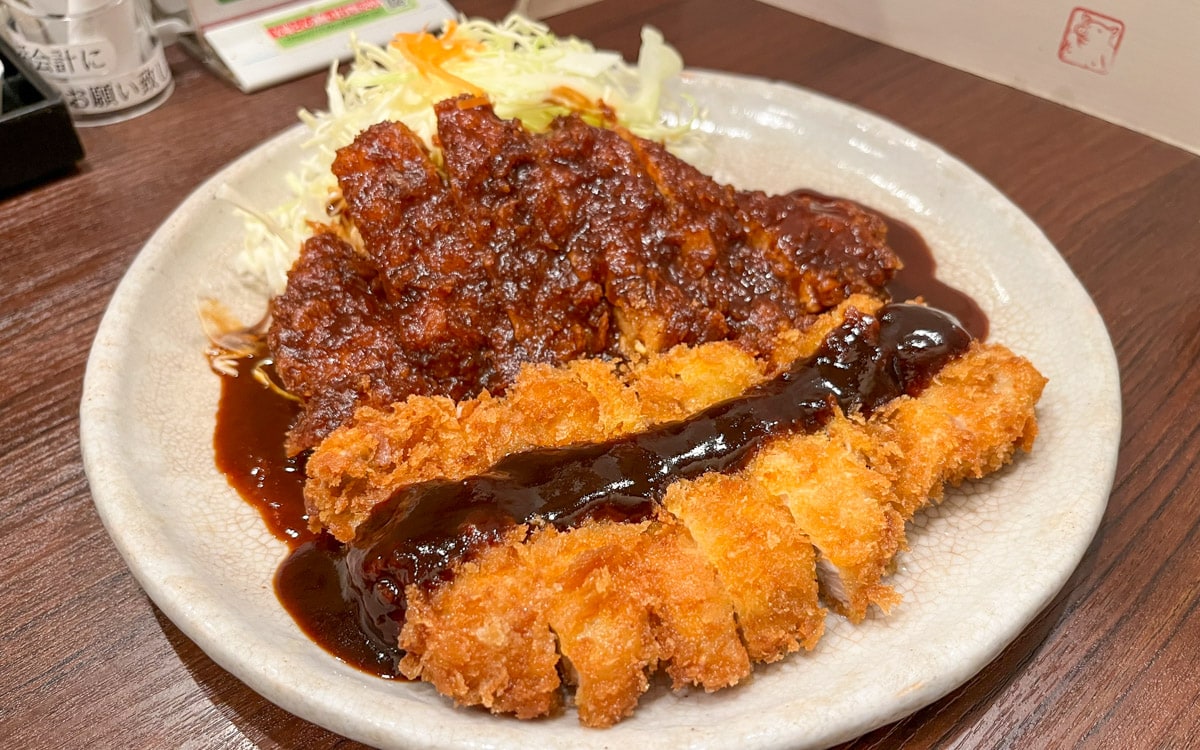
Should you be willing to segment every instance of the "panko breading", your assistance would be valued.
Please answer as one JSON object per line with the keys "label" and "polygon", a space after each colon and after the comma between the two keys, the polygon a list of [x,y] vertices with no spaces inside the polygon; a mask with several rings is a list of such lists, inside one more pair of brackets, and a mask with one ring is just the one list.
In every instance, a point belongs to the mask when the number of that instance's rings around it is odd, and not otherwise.
{"label": "panko breading", "polygon": [[883,581],[895,554],[904,546],[904,522],[896,508],[890,481],[856,456],[843,435],[854,428],[843,418],[832,421],[827,430],[809,435],[794,435],[769,442],[753,459],[746,471],[765,492],[780,499],[791,513],[797,528],[809,537],[818,552],[818,579],[829,603],[840,613],[856,622],[865,618],[869,605],[874,604],[886,612],[899,598]]}
{"label": "panko breading", "polygon": [[780,333],[773,358],[757,358],[734,343],[722,342],[676,347],[621,369],[604,360],[577,360],[560,367],[526,364],[505,396],[499,399],[488,393],[457,403],[445,397],[413,396],[386,409],[360,408],[350,423],[336,430],[315,449],[307,461],[306,502],[313,525],[346,542],[371,509],[399,487],[436,478],[459,479],[485,470],[505,455],[538,447],[553,447],[604,440],[635,433],[653,425],[684,418],[708,406],[736,396],[775,375],[794,360],[813,354],[829,331],[841,323],[849,308],[872,314],[882,305],[880,299],[856,294],[803,331],[790,330]]}
{"label": "panko breading", "polygon": [[422,678],[462,705],[481,705],[497,713],[510,713],[524,719],[548,714],[559,705],[559,645],[546,617],[548,589],[540,584],[532,548],[524,543],[525,529],[515,529],[502,544],[492,545],[456,570],[456,585],[441,587],[430,592],[411,586],[401,645],[407,652],[399,667],[410,678]]}
{"label": "panko breading", "polygon": [[712,691],[735,684],[750,674],[750,659],[738,636],[732,605],[717,575],[683,529],[672,523],[645,522],[640,524],[592,523],[564,533],[548,527],[534,532],[526,541],[524,526],[456,570],[454,584],[412,596],[400,644],[407,651],[399,667],[407,677],[424,679],[461,704],[479,705],[525,718],[546,714],[560,703],[558,654],[572,686],[581,721],[589,726],[608,726],[632,712],[640,695],[649,687],[648,673],[662,664],[676,686],[697,685]]}
{"label": "panko breading", "polygon": [[711,472],[696,480],[673,482],[663,499],[664,508],[690,533],[699,549],[714,567],[734,606],[740,631],[749,656],[753,661],[773,662],[800,648],[811,650],[824,632],[826,610],[819,605],[815,549],[808,535],[804,534],[781,499],[761,489],[753,474],[735,476]]}
{"label": "panko breading", "polygon": [[[835,413],[820,430],[768,437],[743,465],[727,473],[713,471],[669,483],[652,519],[636,521],[588,520],[565,530],[536,520],[518,525],[453,565],[451,580],[431,588],[410,584],[400,640],[402,674],[429,682],[456,702],[527,718],[554,713],[561,705],[564,685],[570,686],[581,723],[607,727],[631,713],[656,670],[665,670],[675,688],[693,684],[712,691],[742,682],[755,662],[773,662],[797,650],[815,648],[824,630],[826,606],[857,623],[874,607],[886,612],[901,599],[885,580],[905,542],[905,523],[923,504],[940,499],[944,485],[986,473],[1011,460],[1017,448],[1029,450],[1036,432],[1035,408],[1045,381],[1029,362],[1000,346],[975,342],[938,371],[919,395],[894,398],[867,415]],[[776,374],[781,367],[723,343],[677,349],[621,371],[604,362],[582,361],[558,368],[530,365],[506,398],[483,397],[456,405],[448,400],[413,398],[389,412],[361,412],[355,424],[340,429],[312,456],[319,464],[311,482],[341,492],[312,495],[318,501],[352,501],[375,476],[383,498],[407,483],[479,473],[510,452],[624,436],[723,401]],[[320,517],[351,539],[371,508],[319,504]],[[809,331],[783,336],[792,352],[813,353],[826,332],[851,315],[848,305]],[[339,479],[338,466],[357,473]],[[862,300],[864,306],[877,311],[878,301]]]}
{"label": "panko breading", "polygon": [[866,426],[873,439],[864,448],[874,465],[890,478],[902,516],[907,520],[927,502],[941,500],[945,485],[956,485],[969,478],[980,478],[1008,464],[1017,449],[1031,451],[1038,429],[1033,409],[1047,381],[1036,369],[1001,345],[975,345],[969,355],[946,365],[919,398],[899,397],[882,408]]}
{"label": "panko breading", "polygon": [[547,365],[526,365],[505,398],[496,398],[487,393],[461,404],[444,397],[414,396],[385,410],[361,407],[352,424],[334,431],[308,458],[305,494],[311,520],[345,542],[352,538],[355,527],[399,486],[439,478],[458,479],[484,470],[506,455],[535,447],[552,447],[599,440],[636,432],[648,425],[634,394],[619,378],[611,364],[598,360],[578,360],[558,369]]}

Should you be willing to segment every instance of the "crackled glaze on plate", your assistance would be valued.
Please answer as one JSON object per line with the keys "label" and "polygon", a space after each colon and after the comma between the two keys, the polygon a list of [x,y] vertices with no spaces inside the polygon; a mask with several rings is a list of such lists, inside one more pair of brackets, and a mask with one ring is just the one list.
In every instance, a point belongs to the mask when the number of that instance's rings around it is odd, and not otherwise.
{"label": "crackled glaze on plate", "polygon": [[939,262],[939,276],[977,298],[991,319],[991,338],[1030,358],[1050,380],[1039,408],[1041,431],[1035,451],[993,477],[949,494],[945,503],[916,517],[893,580],[904,601],[888,616],[876,616],[857,626],[830,615],[827,633],[814,652],[758,668],[749,683],[713,694],[651,688],[633,717],[606,731],[582,729],[572,710],[549,720],[523,722],[453,707],[426,685],[383,681],[343,665],[304,637],[275,599],[271,579],[285,550],[213,467],[212,436],[219,383],[207,366],[194,300],[216,295],[252,321],[264,306],[236,281],[230,263],[241,246],[242,223],[215,194],[223,182],[268,207],[285,199],[282,179],[304,134],[294,128],[249,153],[197,189],[149,240],[118,288],[97,334],[88,366],[80,415],[85,465],[99,514],[132,572],[161,610],[214,660],[265,697],[299,716],[366,743],[386,748],[669,747],[716,748],[820,747],[853,737],[938,699],[982,668],[1052,599],[1083,556],[1104,511],[1114,472],[1120,422],[1119,388],[1112,346],[1091,300],[1050,243],[1025,215],[978,175],[945,152],[872,115],[787,85],[714,73],[688,72],[682,86],[703,105],[711,149],[697,160],[721,181],[774,191],[806,187],[863,201],[911,224],[925,236]]}

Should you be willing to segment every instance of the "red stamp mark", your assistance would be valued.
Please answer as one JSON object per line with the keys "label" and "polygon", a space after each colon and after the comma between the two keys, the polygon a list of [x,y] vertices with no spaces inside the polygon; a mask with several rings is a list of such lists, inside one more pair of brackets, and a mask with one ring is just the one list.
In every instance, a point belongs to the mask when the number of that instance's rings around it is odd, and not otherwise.
{"label": "red stamp mark", "polygon": [[1081,7],[1075,7],[1070,14],[1057,55],[1061,61],[1103,75],[1108,73],[1114,61],[1125,31],[1125,26],[1122,21]]}

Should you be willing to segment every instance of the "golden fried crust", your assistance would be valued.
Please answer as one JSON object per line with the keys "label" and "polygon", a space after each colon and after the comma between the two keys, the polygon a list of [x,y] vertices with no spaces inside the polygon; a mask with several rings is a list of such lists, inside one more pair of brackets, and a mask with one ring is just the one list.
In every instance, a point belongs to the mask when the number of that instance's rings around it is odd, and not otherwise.
{"label": "golden fried crust", "polygon": [[561,368],[539,365],[525,367],[507,397],[501,400],[490,399],[484,404],[465,402],[461,418],[472,445],[478,447],[471,471],[482,471],[504,455],[531,447],[548,447],[595,441],[610,436],[627,434],[645,429],[647,424],[639,408],[636,395],[623,385],[611,362],[600,360],[576,360]]}
{"label": "golden fried crust", "polygon": [[686,528],[703,554],[714,567],[733,604],[746,650],[753,661],[772,662],[799,648],[813,649],[824,630],[825,610],[819,605],[814,546],[794,522],[790,512],[777,497],[763,491],[753,476],[743,472],[736,475],[709,473],[695,480],[672,483],[665,496],[664,508]]}
{"label": "golden fried crust", "polygon": [[630,387],[635,392],[643,415],[651,425],[685,418],[712,404],[738,395],[767,378],[765,365],[740,346],[728,341],[694,347],[676,347],[633,368],[630,377]]}
{"label": "golden fried crust", "polygon": [[456,568],[453,583],[428,592],[416,586],[408,587],[409,608],[400,643],[407,652],[400,665],[405,676],[426,680],[459,703],[529,718],[553,712],[559,702],[559,654],[569,682],[575,686],[575,702],[581,721],[588,726],[609,726],[632,712],[649,683],[649,672],[662,665],[678,687],[692,683],[711,691],[735,684],[750,674],[750,659],[737,633],[732,604],[714,570],[682,527],[673,522],[630,524],[597,521],[564,533],[551,528],[534,530],[526,541],[524,526]]}
{"label": "golden fried crust", "polygon": [[790,367],[796,360],[810,356],[818,350],[824,340],[832,331],[845,322],[847,310],[853,309],[868,315],[875,315],[884,303],[880,298],[862,294],[857,294],[850,297],[835,309],[817,317],[807,326],[801,329],[790,329],[782,331],[776,338],[771,349],[769,371],[772,377]]}
{"label": "golden fried crust", "polygon": [[486,548],[475,559],[458,567],[454,584],[440,587],[430,593],[417,586],[407,587],[408,609],[400,646],[407,651],[399,666],[404,676],[432,683],[440,692],[465,705],[481,705],[497,713],[510,713],[524,719],[548,714],[560,704],[557,645],[546,614],[546,603],[552,592],[544,586],[528,548],[521,543],[524,528],[514,531],[502,544]]}
{"label": "golden fried crust", "polygon": [[871,438],[868,450],[877,467],[890,479],[902,517],[907,520],[929,501],[940,501],[946,484],[957,485],[965,479],[982,477],[1010,462],[1017,448],[1030,451],[1037,433],[1035,408],[1047,381],[1030,362],[1000,345],[975,343],[967,354],[945,366],[919,398],[901,397],[888,404],[867,423]]}
{"label": "golden fried crust", "polygon": [[444,397],[415,396],[386,410],[360,408],[352,425],[334,431],[308,459],[305,497],[313,527],[324,527],[340,540],[348,541],[373,507],[403,485],[438,478],[460,478],[484,471],[503,456],[534,447],[550,447],[594,441],[638,431],[646,426],[634,393],[625,387],[609,363],[598,360],[578,360],[558,369],[544,364],[526,366],[504,400],[486,394],[458,404]]}
{"label": "golden fried crust", "polygon": [[767,493],[780,499],[790,511],[798,527],[811,539],[818,552],[818,577],[831,607],[853,621],[861,621],[872,603],[887,611],[899,598],[883,581],[895,554],[904,544],[904,524],[895,508],[888,478],[861,462],[840,434],[846,419],[838,417],[825,432],[787,437],[769,442],[754,458],[747,470]]}
{"label": "golden fried crust", "polygon": [[689,684],[700,686],[710,691],[733,685],[750,674],[750,658],[739,636],[734,615],[734,605],[710,560],[696,544],[685,526],[669,517],[649,530],[650,543],[643,561],[645,594],[654,618],[654,630],[666,671],[676,689]]}
{"label": "golden fried crust", "polygon": [[560,649],[576,688],[575,701],[582,722],[590,726],[607,726],[632,712],[641,693],[649,686],[647,672],[662,664],[677,687],[692,683],[713,691],[736,683],[750,673],[750,661],[737,635],[732,606],[714,572],[684,531],[675,525],[606,523],[592,523],[565,533],[548,530],[531,540],[536,553],[543,561],[542,574],[555,590],[549,609],[550,622],[559,638]]}
{"label": "golden fried crust", "polygon": [[[370,509],[387,498],[398,484],[397,477],[404,477],[405,482],[429,479],[459,471],[478,459],[470,447],[454,401],[441,397],[413,397],[404,402],[403,413],[366,408],[358,409],[356,430],[337,430],[323,441],[320,449],[312,453],[308,459],[305,498],[311,526],[315,529],[325,528],[339,540],[346,541],[353,538],[354,530],[369,514]],[[437,441],[425,440],[428,435],[438,435]]]}
{"label": "golden fried crust", "polygon": [[[1029,363],[1001,346],[978,344],[946,366],[918,398],[900,397],[867,418],[837,414],[821,431],[768,439],[739,471],[671,483],[656,518],[639,523],[592,521],[570,531],[523,526],[455,568],[454,580],[430,593],[410,585],[408,617],[401,634],[403,674],[428,681],[456,701],[526,718],[551,713],[561,704],[561,683],[572,685],[579,718],[587,726],[608,726],[632,713],[653,672],[664,668],[676,688],[690,684],[714,691],[745,679],[754,661],[773,661],[801,648],[813,649],[823,632],[826,605],[856,623],[874,607],[886,611],[900,600],[885,580],[905,542],[905,523],[923,504],[940,498],[945,485],[993,471],[1030,446],[1037,432],[1034,408],[1046,380]],[[722,343],[674,350],[619,371],[606,362],[583,361],[559,368],[528,366],[506,398],[482,397],[457,404],[444,399],[413,398],[387,412],[361,411],[354,425],[337,431],[314,453],[309,468],[322,521],[349,535],[374,504],[366,487],[386,494],[408,482],[478,473],[511,451],[618,437],[717,403],[774,374],[784,362],[755,359],[733,345]],[[781,336],[778,350],[799,357],[810,355],[837,321],[822,318],[811,331]]]}
{"label": "golden fried crust", "polygon": [[645,525],[605,524],[585,527],[564,534],[549,530],[532,540],[532,554],[538,559],[541,578],[550,582],[553,592],[548,602],[547,616],[556,635],[568,680],[575,685],[575,701],[580,721],[589,726],[609,726],[632,712],[649,683],[647,672],[657,666],[661,653],[653,632],[650,613],[641,584],[644,554],[650,540],[644,535]]}

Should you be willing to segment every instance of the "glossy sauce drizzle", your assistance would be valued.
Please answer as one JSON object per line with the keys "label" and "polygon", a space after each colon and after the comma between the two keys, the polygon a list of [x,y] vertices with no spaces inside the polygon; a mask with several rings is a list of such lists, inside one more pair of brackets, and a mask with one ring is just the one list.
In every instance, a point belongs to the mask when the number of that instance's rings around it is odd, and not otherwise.
{"label": "glossy sauce drizzle", "polygon": [[927,305],[940,309],[953,315],[965,329],[980,341],[986,340],[989,332],[989,320],[976,301],[968,295],[936,278],[936,263],[924,240],[916,230],[899,220],[883,215],[888,228],[888,243],[901,259],[904,266],[885,287],[894,301],[906,301],[921,297]]}
{"label": "glossy sauce drizzle", "polygon": [[[966,331],[935,311],[908,305],[889,305],[877,324],[859,317],[842,327],[850,334],[812,361],[799,362],[787,374],[740,398],[715,406],[695,418],[623,440],[569,449],[543,450],[509,456],[486,474],[459,482],[434,482],[410,488],[376,510],[351,547],[308,529],[303,499],[304,457],[289,459],[283,452],[284,435],[298,411],[293,403],[271,393],[252,379],[253,358],[239,363],[240,378],[224,377],[214,440],[218,467],[246,500],[259,509],[268,528],[292,550],[278,570],[275,583],[278,598],[309,637],[343,661],[380,677],[397,678],[397,638],[404,612],[403,580],[429,586],[450,577],[450,565],[475,546],[534,516],[564,529],[587,518],[635,520],[650,516],[668,481],[713,470],[732,471],[748,456],[753,442],[783,430],[818,428],[829,417],[831,398],[846,410],[870,411],[901,392],[917,392],[942,363],[966,347],[970,334],[982,339],[988,331],[987,318],[971,298],[935,279],[932,255],[917,232],[887,216],[890,242],[906,266],[888,288],[895,300],[922,296],[929,305],[950,311]],[[413,500],[412,493],[422,496],[414,511],[394,522],[388,509]],[[872,334],[897,351],[881,356],[864,347]],[[859,370],[864,357],[883,366]],[[571,484],[583,478],[588,489]],[[557,472],[559,482],[544,479]]]}
{"label": "glossy sauce drizzle", "polygon": [[945,363],[966,351],[972,337],[946,314],[920,305],[890,304],[874,318],[851,310],[845,322],[829,334],[814,356],[796,361],[789,370],[737,397],[715,405],[688,418],[607,442],[520,452],[501,459],[488,473],[457,481],[437,480],[406,486],[374,508],[347,549],[344,561],[348,598],[362,601],[362,624],[378,642],[396,644],[405,613],[405,589],[410,583],[429,589],[452,578],[455,564],[481,545],[493,543],[514,526],[535,520],[564,530],[592,518],[633,522],[651,517],[670,482],[695,478],[709,471],[729,473],[740,468],[765,439],[781,435],[813,432],[827,423],[838,411],[867,415],[899,395],[918,395]]}

